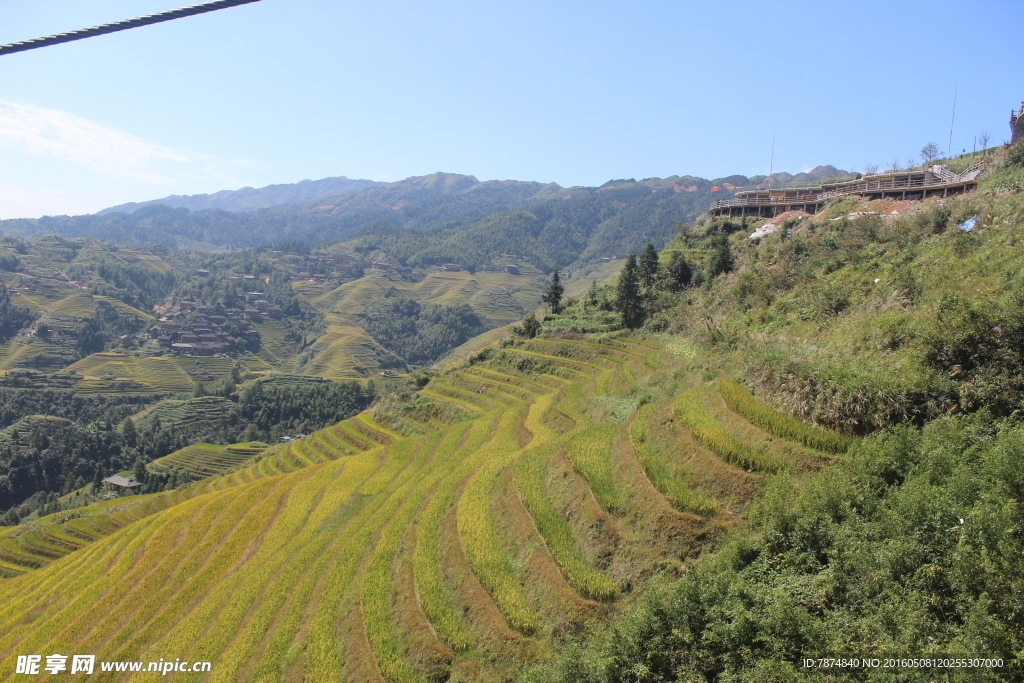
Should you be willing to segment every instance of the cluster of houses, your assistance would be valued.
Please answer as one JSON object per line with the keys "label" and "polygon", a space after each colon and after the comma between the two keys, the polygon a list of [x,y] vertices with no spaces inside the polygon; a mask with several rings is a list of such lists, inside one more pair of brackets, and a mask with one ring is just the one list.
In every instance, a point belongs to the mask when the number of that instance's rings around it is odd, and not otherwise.
{"label": "cluster of houses", "polygon": [[[166,310],[164,315],[149,331],[149,337],[176,353],[186,355],[204,355],[209,356],[232,351],[240,345],[259,340],[261,334],[253,326],[253,322],[284,317],[284,312],[279,306],[273,305],[264,299],[262,292],[248,292],[239,296],[245,299],[245,308],[225,307],[221,304],[211,305],[198,305],[192,300],[183,300]],[[238,331],[236,336],[229,334],[225,326]]]}
{"label": "cluster of houses", "polygon": [[617,252],[610,256],[602,257],[601,261],[606,263],[615,260],[621,260],[627,258],[627,254],[624,252]]}

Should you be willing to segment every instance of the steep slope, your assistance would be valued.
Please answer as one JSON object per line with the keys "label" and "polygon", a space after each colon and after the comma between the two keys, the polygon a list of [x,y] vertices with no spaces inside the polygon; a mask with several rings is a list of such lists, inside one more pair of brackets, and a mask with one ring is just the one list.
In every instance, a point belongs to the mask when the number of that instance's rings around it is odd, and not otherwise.
{"label": "steep slope", "polygon": [[[531,683],[619,683],[623,681],[962,680],[1018,681],[1021,677],[1020,576],[1024,575],[1024,542],[1020,534],[1024,440],[1020,409],[1024,386],[1024,272],[1021,268],[1024,230],[1024,151],[987,151],[989,164],[976,193],[918,201],[839,199],[815,216],[782,215],[770,235],[753,231],[763,220],[706,220],[686,229],[666,247],[662,277],[642,294],[647,331],[667,335],[669,349],[702,376],[745,377],[747,386],[793,416],[867,435],[831,466],[804,480],[776,474],[748,517],[716,555],[650,593],[628,614],[566,648],[554,662],[526,678]],[[694,389],[680,392],[674,416],[705,446],[746,467],[775,468],[771,452],[747,449],[743,428],[718,420],[710,404],[696,405]],[[716,387],[728,406],[765,430],[821,449],[843,441],[822,440],[798,420],[763,414],[726,380]],[[818,660],[866,651],[879,658],[900,657],[884,672],[864,662],[837,667]],[[584,326],[587,306],[576,303],[550,324]],[[980,657],[969,674],[938,658]],[[982,154],[951,160],[950,167],[963,169]],[[612,292],[597,292],[598,308]]]}
{"label": "steep slope", "polygon": [[800,473],[817,467],[830,457],[766,433],[729,408],[716,389],[674,369],[675,356],[625,338],[595,342],[553,338],[514,345],[440,376],[416,396],[398,397],[365,414],[263,455],[255,465],[177,492],[111,501],[83,510],[75,520],[52,515],[30,527],[7,530],[0,544],[0,569],[16,577],[0,582],[0,597],[7,607],[0,632],[0,670],[12,672],[15,653],[52,651],[95,652],[99,660],[176,658],[213,661],[208,680],[504,680],[588,622],[618,610],[655,569],[679,572],[714,543],[763,480],[756,464],[738,468],[729,455],[670,417],[679,410],[677,390],[690,386],[689,401],[709,415],[705,423],[740,430],[751,451],[766,455],[772,466]]}

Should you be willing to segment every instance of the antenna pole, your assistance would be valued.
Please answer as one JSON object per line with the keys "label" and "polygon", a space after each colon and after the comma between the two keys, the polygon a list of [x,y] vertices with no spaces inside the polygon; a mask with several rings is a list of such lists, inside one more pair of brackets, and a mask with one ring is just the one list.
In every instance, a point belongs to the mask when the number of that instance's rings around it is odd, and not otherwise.
{"label": "antenna pole", "polygon": [[951,142],[953,130],[953,125],[955,118],[955,109],[957,97],[958,89],[958,84],[957,82],[955,89],[952,112],[951,118],[951,122],[950,131],[947,149],[947,159],[951,159]]}
{"label": "antenna pole", "polygon": [[771,189],[772,182],[773,164],[774,155],[775,135],[775,129],[773,129],[772,144],[771,148],[770,167],[770,171],[768,179],[768,184],[769,192]]}

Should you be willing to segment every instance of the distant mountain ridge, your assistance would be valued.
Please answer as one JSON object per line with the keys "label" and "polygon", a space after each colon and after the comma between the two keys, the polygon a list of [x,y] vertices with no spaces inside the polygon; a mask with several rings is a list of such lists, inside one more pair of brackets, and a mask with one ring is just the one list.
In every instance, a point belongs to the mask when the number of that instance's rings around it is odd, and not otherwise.
{"label": "distant mountain ridge", "polygon": [[[409,266],[423,266],[455,261],[474,267],[489,267],[504,254],[517,254],[546,271],[615,253],[641,249],[649,241],[660,247],[675,235],[677,223],[690,223],[704,214],[715,200],[731,198],[736,191],[756,186],[768,177],[735,175],[711,180],[692,176],[612,180],[599,187],[563,187],[555,183],[506,180],[481,181],[473,176],[441,172],[390,183],[374,183],[360,190],[304,202],[233,212],[222,209],[195,210],[152,202],[130,213],[119,211],[80,216],[50,216],[0,221],[0,231],[23,238],[34,238],[53,232],[66,238],[93,237],[117,243],[156,244],[192,251],[250,248],[273,244],[300,243],[314,246],[353,241],[351,247],[365,255]],[[778,173],[771,176],[780,183],[796,179],[807,182],[845,174],[832,166],[821,166],[801,174]]]}
{"label": "distant mountain ridge", "polygon": [[754,176],[748,179],[751,184],[763,186],[770,176],[772,180],[772,186],[777,187],[785,185],[797,185],[806,184],[851,176],[853,172],[840,170],[830,165],[816,167],[808,171],[795,174],[784,172],[773,173],[769,176]]}
{"label": "distant mountain ridge", "polygon": [[371,186],[381,184],[374,181],[339,176],[313,180],[306,179],[297,183],[268,185],[260,188],[246,187],[235,190],[224,190],[211,194],[177,195],[141,202],[131,202],[97,211],[96,216],[117,212],[131,213],[140,208],[156,204],[174,207],[183,207],[193,211],[208,209],[218,209],[234,212],[246,212],[272,206],[303,203],[321,198],[357,192]]}

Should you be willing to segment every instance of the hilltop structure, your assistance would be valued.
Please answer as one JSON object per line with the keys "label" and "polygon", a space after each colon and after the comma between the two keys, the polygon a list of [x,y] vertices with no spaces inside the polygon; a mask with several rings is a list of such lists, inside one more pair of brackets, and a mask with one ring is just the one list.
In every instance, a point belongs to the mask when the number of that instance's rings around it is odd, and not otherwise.
{"label": "hilltop structure", "polygon": [[846,195],[859,195],[871,199],[893,198],[918,200],[933,196],[945,197],[969,192],[977,188],[977,180],[983,164],[979,161],[960,174],[951,173],[945,165],[937,164],[922,169],[858,176],[852,179],[811,186],[786,187],[771,189],[756,189],[737,192],[732,199],[716,201],[708,211],[713,216],[748,216],[771,217],[789,211],[804,211],[811,214],[817,213],[828,202],[836,197]]}
{"label": "hilltop structure", "polygon": [[1011,110],[1010,120],[1009,122],[1011,130],[1011,144],[1016,142],[1024,136],[1024,102],[1023,100],[1020,107],[1017,111]]}

